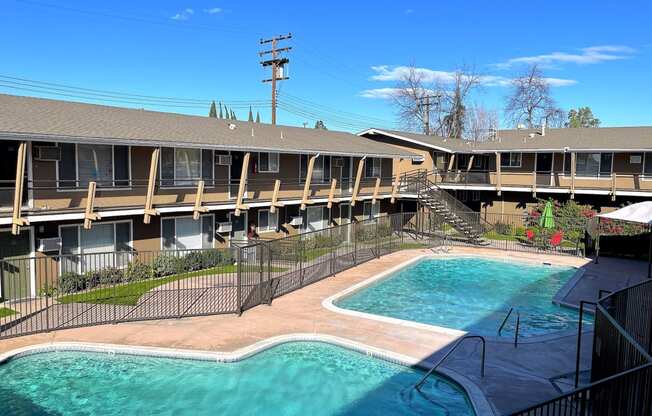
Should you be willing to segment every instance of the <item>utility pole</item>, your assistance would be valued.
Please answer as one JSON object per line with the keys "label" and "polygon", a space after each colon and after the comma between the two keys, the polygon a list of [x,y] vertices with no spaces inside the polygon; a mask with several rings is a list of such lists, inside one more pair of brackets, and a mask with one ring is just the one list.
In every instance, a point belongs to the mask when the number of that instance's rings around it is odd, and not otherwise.
{"label": "utility pole", "polygon": [[423,117],[424,131],[425,135],[430,135],[430,108],[432,104],[431,99],[438,99],[441,97],[438,95],[425,95],[427,96],[417,97],[417,105],[419,109],[423,109]]}
{"label": "utility pole", "polygon": [[276,125],[276,82],[289,79],[289,77],[284,76],[283,71],[284,65],[290,62],[288,58],[280,56],[281,53],[289,51],[293,48],[290,47],[277,48],[278,42],[292,38],[292,34],[288,33],[287,35],[282,35],[267,39],[260,39],[260,45],[271,43],[271,49],[259,52],[260,57],[271,54],[271,59],[263,60],[259,63],[264,67],[271,66],[272,73],[271,78],[262,80],[263,83],[271,82],[271,107],[272,109],[271,120],[272,125]]}

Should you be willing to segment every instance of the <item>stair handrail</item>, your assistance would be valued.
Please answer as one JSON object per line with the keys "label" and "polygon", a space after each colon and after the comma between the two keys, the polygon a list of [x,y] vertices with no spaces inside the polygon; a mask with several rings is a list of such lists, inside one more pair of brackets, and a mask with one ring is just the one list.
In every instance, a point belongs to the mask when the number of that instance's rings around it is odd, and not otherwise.
{"label": "stair handrail", "polygon": [[481,367],[481,377],[484,377],[485,373],[486,342],[484,337],[480,335],[465,335],[457,341],[435,365],[424,375],[420,381],[412,387],[420,391],[421,386],[424,384],[428,377],[434,373],[439,366],[461,345],[464,340],[477,338],[481,340],[482,344]]}
{"label": "stair handrail", "polygon": [[[518,343],[520,328],[520,312],[516,309],[516,314],[517,318],[516,323],[516,327],[514,337],[514,347],[518,347]],[[498,336],[501,336],[501,333],[508,320],[515,308],[511,306],[508,312],[502,322],[498,330]]]}

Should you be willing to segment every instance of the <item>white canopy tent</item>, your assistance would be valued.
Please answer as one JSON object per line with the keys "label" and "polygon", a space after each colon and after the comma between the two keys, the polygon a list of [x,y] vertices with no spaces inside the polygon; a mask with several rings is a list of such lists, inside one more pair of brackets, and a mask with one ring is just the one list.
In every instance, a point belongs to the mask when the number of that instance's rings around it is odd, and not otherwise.
{"label": "white canopy tent", "polygon": [[[647,225],[652,227],[652,201],[645,201],[638,203],[632,204],[612,212],[597,215],[598,221],[603,218]],[[650,242],[648,256],[648,278],[652,278],[652,231],[650,234]],[[598,236],[598,257],[599,255],[599,234]]]}

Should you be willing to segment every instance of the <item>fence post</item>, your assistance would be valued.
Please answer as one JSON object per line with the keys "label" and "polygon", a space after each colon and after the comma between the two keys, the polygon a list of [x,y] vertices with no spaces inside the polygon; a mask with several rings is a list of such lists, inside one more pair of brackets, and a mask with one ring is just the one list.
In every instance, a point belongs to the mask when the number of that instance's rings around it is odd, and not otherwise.
{"label": "fence post", "polygon": [[376,254],[376,258],[379,258],[380,256],[380,250],[379,231],[379,223],[378,218],[375,218],[375,236]]}
{"label": "fence post", "polygon": [[334,254],[335,248],[335,243],[333,237],[333,227],[330,227],[329,233],[330,241],[330,274],[333,275],[335,274],[335,258]]}
{"label": "fence post", "polygon": [[300,287],[303,287],[304,273],[303,265],[305,252],[304,254],[304,246],[302,238],[302,234],[300,232],[299,237],[299,269],[300,283]]}
{"label": "fence post", "polygon": [[357,266],[357,223],[353,222],[351,223],[350,223],[353,230],[353,240],[354,244],[353,255],[353,264]]}
{"label": "fence post", "polygon": [[182,316],[181,307],[181,294],[180,283],[182,279],[178,279],[176,280],[177,294],[177,314],[179,320]]}
{"label": "fence post", "polygon": [[264,267],[264,244],[261,242],[259,246],[260,250],[259,249],[260,253],[259,268],[260,266],[259,275],[258,296],[258,304],[262,304],[263,302],[263,296],[262,298],[263,293],[262,291]]}
{"label": "fence post", "polygon": [[272,283],[271,271],[272,267],[272,253],[271,244],[267,246],[268,254],[267,260],[268,268],[267,272],[268,276],[267,283],[267,288],[268,294],[267,301],[268,305],[271,305],[272,301],[273,294],[272,289],[273,288]]}
{"label": "fence post", "polygon": [[236,280],[237,290],[236,299],[237,303],[236,308],[236,312],[240,317],[242,314],[242,302],[241,295],[242,297],[241,289],[242,291],[241,285],[242,263],[242,247],[238,246],[237,245],[236,262],[237,260],[236,267],[236,272],[237,270],[236,276],[237,282]]}

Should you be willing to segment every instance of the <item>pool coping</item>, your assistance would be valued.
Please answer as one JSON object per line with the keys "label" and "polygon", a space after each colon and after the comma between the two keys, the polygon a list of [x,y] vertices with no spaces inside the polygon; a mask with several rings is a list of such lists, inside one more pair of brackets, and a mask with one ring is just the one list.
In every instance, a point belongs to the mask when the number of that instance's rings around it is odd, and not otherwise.
{"label": "pool coping", "polygon": [[[474,333],[466,331],[435,325],[352,310],[338,307],[335,303],[339,299],[350,295],[370,285],[385,279],[390,275],[400,270],[426,258],[458,258],[462,257],[481,258],[492,260],[509,260],[502,256],[493,256],[485,254],[453,253],[431,253],[419,255],[360,282],[324,299],[321,304],[325,309],[337,313],[359,318],[366,319],[423,330],[459,338]],[[551,301],[556,304],[578,310],[577,306],[556,302],[558,295],[568,286],[567,291],[564,296],[575,286],[586,271],[582,267],[554,264],[533,259],[519,258],[515,262],[527,263],[546,264],[561,267],[570,267],[576,269],[575,273],[569,280],[555,295]],[[545,342],[577,334],[577,330],[569,329],[548,334],[531,336],[526,338],[519,338],[518,343],[525,344]],[[494,336],[483,336],[486,340],[498,343],[514,343],[513,339]],[[584,330],[583,333],[592,332],[589,330]],[[568,284],[572,282],[572,286]]]}
{"label": "pool coping", "polygon": [[[230,352],[180,349],[143,346],[132,346],[115,344],[76,342],[54,342],[30,345],[12,350],[0,355],[0,366],[14,359],[42,353],[67,351],[72,352],[86,352],[128,355],[162,358],[167,358],[225,363],[230,363],[242,361],[269,349],[280,345],[295,342],[318,342],[333,345],[377,359],[406,367],[417,368],[424,371],[429,370],[435,364],[406,355],[375,347],[366,344],[340,337],[330,335],[309,333],[295,333],[268,338]],[[454,371],[442,368],[438,368],[436,372],[458,384],[466,394],[476,415],[495,415],[496,413],[479,387],[465,376]]]}

